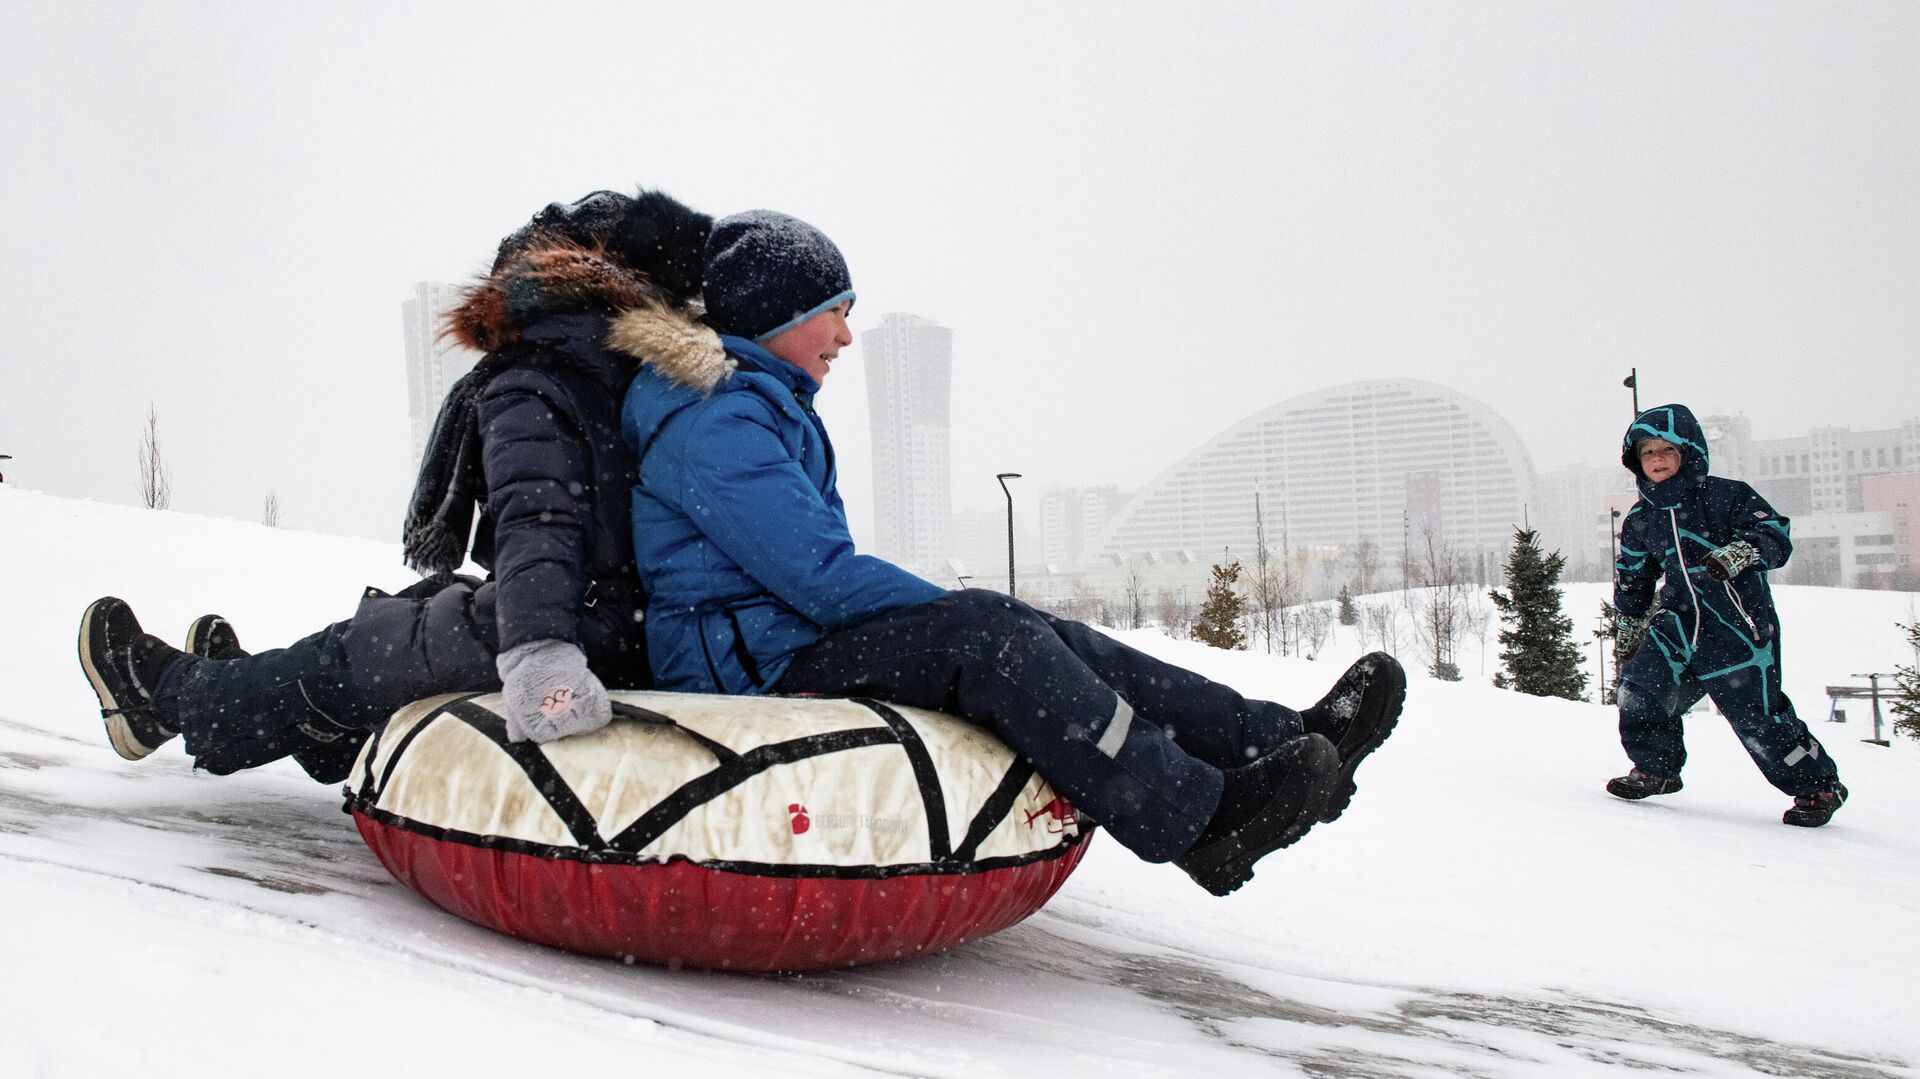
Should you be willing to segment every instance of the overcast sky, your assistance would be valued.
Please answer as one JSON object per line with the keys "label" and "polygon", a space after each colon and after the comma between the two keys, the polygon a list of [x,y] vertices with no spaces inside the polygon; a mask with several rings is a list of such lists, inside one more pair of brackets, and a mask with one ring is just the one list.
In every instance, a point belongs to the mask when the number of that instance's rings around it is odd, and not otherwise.
{"label": "overcast sky", "polygon": [[[9,481],[51,493],[133,502],[141,417],[155,405],[179,509],[255,520],[270,488],[293,526],[394,540],[409,484],[400,307],[415,280],[466,280],[534,209],[605,187],[658,186],[715,215],[764,206],[806,217],[838,241],[853,268],[856,334],[895,310],[954,327],[953,471],[957,508],[997,508],[996,471],[1021,471],[1031,494],[1060,482],[1139,485],[1239,418],[1299,393],[1364,377],[1421,377],[1483,400],[1516,427],[1540,468],[1613,461],[1630,405],[1620,378],[1639,367],[1643,401],[1748,414],[1757,437],[1795,436],[1818,424],[1891,427],[1920,409],[1920,4],[735,4],[103,3],[0,0],[7,30],[0,40],[0,449]],[[870,503],[864,383],[857,347],[837,364],[822,396],[860,532]]]}

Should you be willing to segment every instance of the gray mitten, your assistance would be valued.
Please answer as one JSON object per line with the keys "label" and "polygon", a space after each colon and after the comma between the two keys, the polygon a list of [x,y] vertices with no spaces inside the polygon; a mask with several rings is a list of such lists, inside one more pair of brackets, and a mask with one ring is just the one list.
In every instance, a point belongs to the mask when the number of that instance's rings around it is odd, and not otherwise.
{"label": "gray mitten", "polygon": [[588,668],[582,651],[571,642],[549,639],[524,643],[498,655],[495,665],[503,682],[508,740],[545,742],[570,735],[597,731],[611,720],[610,704],[603,684]]}
{"label": "gray mitten", "polygon": [[1705,557],[1705,568],[1708,576],[1719,581],[1730,580],[1759,561],[1757,550],[1748,542],[1738,540],[1709,552]]}

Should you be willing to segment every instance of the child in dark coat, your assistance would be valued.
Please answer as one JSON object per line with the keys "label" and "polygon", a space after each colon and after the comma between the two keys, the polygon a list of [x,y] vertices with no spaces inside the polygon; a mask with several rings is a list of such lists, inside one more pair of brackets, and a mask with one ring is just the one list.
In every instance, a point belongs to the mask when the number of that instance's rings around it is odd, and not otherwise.
{"label": "child in dark coat", "polygon": [[1782,819],[1790,825],[1823,826],[1848,797],[1832,760],[1793,709],[1781,682],[1781,632],[1766,573],[1785,564],[1792,550],[1789,522],[1743,481],[1710,476],[1706,438],[1690,410],[1678,404],[1649,409],[1637,417],[1624,437],[1622,463],[1635,474],[1641,496],[1622,522],[1614,591],[1622,675],[1618,695],[1620,735],[1634,768],[1606,785],[1611,794],[1631,801],[1678,791],[1686,758],[1681,717],[1704,695],[1711,695],[1768,781],[1795,800]]}
{"label": "child in dark coat", "polygon": [[[599,728],[611,717],[605,689],[650,685],[631,542],[633,458],[618,433],[618,406],[635,369],[653,344],[695,331],[703,246],[712,221],[661,193],[596,193],[571,204],[553,204],[502,243],[493,269],[449,316],[447,333],[488,355],[451,390],[438,418],[409,511],[405,536],[407,562],[428,576],[398,596],[368,590],[353,615],[287,647],[248,656],[224,621],[209,615],[194,622],[185,653],[144,632],[125,601],[106,597],[87,608],[78,634],[81,664],[99,698],[111,744],[126,759],[141,759],[179,733],[197,765],[221,775],[289,755],[325,783],[343,779],[368,732],[410,701],[437,693],[502,689],[506,698],[505,739],[541,741]],[[469,553],[489,574],[484,581],[452,574]]]}

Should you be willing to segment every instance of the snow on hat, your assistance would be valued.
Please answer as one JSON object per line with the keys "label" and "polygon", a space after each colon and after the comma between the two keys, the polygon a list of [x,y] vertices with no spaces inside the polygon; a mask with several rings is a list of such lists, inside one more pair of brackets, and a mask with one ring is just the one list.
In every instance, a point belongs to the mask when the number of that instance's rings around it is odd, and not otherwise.
{"label": "snow on hat", "polygon": [[816,228],[796,218],[770,210],[752,210],[716,221],[706,243],[705,298],[709,322],[720,332],[763,341],[843,302],[851,304],[855,297],[844,258],[835,244]]}
{"label": "snow on hat", "polygon": [[632,196],[606,190],[595,191],[570,203],[551,203],[500,243],[491,272],[496,274],[534,247],[554,239],[567,240],[588,248],[602,248],[620,259],[627,268],[646,275],[652,282],[684,302],[700,294],[703,247],[711,226],[711,217],[690,209],[662,191],[642,189]]}

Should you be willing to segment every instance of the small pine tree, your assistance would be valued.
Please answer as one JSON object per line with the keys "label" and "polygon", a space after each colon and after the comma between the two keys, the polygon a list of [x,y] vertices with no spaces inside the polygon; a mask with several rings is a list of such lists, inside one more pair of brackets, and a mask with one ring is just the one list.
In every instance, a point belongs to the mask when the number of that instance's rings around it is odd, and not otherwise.
{"label": "small pine tree", "polygon": [[[1613,647],[1618,634],[1619,611],[1609,601],[1603,600],[1601,604],[1601,624],[1593,633],[1593,637],[1601,643],[1603,657],[1617,656],[1617,649]],[[1616,661],[1603,678],[1601,689],[1601,703],[1611,705],[1617,703],[1617,694],[1623,672]]]}
{"label": "small pine tree", "polygon": [[1905,633],[1916,654],[1916,664],[1896,666],[1895,679],[1897,691],[1890,704],[1891,711],[1898,717],[1894,722],[1894,730],[1911,738],[1920,739],[1920,668],[1920,628],[1920,621],[1912,624],[1897,624]]}
{"label": "small pine tree", "polygon": [[1245,650],[1246,638],[1241,624],[1245,610],[1244,601],[1235,589],[1241,570],[1240,562],[1236,561],[1226,565],[1216,564],[1211,567],[1211,580],[1197,620],[1191,626],[1191,637],[1215,648]]}
{"label": "small pine tree", "polygon": [[1338,595],[1338,620],[1341,625],[1348,626],[1355,626],[1359,620],[1359,615],[1350,585],[1344,583]]}
{"label": "small pine tree", "polygon": [[1518,527],[1507,564],[1508,592],[1493,590],[1489,594],[1506,628],[1499,633],[1504,671],[1495,675],[1494,685],[1532,695],[1582,700],[1587,680],[1579,665],[1580,653],[1572,638],[1572,622],[1562,612],[1558,581],[1565,562],[1561,553],[1543,554],[1537,544],[1537,532]]}

